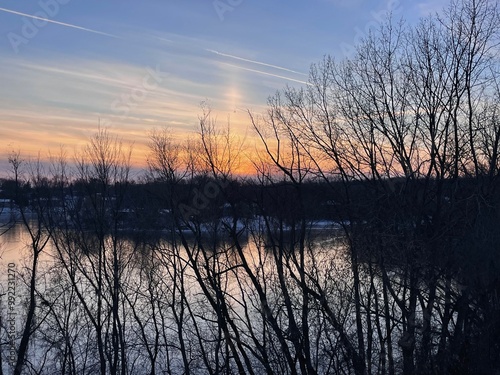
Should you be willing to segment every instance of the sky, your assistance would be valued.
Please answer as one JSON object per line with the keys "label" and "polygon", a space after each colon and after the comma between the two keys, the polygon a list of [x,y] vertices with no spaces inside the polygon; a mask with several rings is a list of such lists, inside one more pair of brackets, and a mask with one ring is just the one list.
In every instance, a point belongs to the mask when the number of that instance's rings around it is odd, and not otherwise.
{"label": "sky", "polygon": [[196,131],[201,102],[208,102],[219,123],[231,123],[232,130],[250,141],[252,137],[247,111],[264,112],[268,97],[287,85],[299,87],[306,84],[311,63],[319,62],[326,54],[341,59],[351,54],[355,45],[372,28],[376,28],[387,13],[410,22],[442,8],[445,1],[375,0],[157,0],[132,1],[126,0],[50,0],[28,1],[0,0],[0,173],[7,168],[5,162],[10,152],[19,150],[27,157],[57,152],[62,146],[71,155],[79,150],[98,129],[99,124],[134,145],[134,165],[139,168],[145,165],[146,146],[149,132],[155,128],[167,127],[181,140]]}

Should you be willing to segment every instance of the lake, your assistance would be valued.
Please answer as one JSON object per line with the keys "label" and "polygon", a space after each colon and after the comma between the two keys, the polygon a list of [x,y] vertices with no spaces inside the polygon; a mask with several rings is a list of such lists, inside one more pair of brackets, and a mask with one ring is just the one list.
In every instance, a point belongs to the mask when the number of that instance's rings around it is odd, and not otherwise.
{"label": "lake", "polygon": [[[222,224],[197,226],[198,236],[185,228],[176,236],[165,239],[167,232],[139,236],[133,231],[121,231],[115,236],[95,237],[92,233],[58,228],[54,231],[55,242],[49,242],[41,256],[38,270],[34,327],[28,357],[34,369],[42,374],[63,373],[97,373],[103,366],[113,373],[121,371],[128,374],[170,373],[236,373],[241,366],[247,372],[289,373],[291,368],[300,369],[301,363],[309,363],[319,373],[339,374],[351,371],[362,360],[369,373],[399,372],[410,354],[415,360],[427,344],[430,355],[439,356],[444,329],[452,336],[462,317],[460,308],[461,294],[453,279],[436,271],[434,279],[410,276],[411,268],[396,266],[384,271],[377,262],[364,261],[354,268],[348,246],[335,223],[317,223],[311,226],[301,248],[300,234],[288,228],[263,235],[262,219],[255,219],[244,232],[241,222],[237,226],[241,233],[236,242],[223,235]],[[27,311],[30,237],[23,225],[17,224],[0,237],[3,294],[0,307],[4,322],[8,321],[7,282],[10,264],[15,263],[17,285],[15,299],[15,349],[19,342]],[[2,345],[4,371],[9,371],[8,344]],[[482,308],[471,300],[470,311]]]}

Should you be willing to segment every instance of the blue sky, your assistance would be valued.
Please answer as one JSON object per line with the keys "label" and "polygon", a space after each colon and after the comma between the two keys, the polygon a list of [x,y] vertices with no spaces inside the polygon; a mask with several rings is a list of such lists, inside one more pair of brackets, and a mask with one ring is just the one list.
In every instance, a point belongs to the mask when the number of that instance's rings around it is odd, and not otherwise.
{"label": "blue sky", "polygon": [[133,141],[140,152],[136,163],[141,164],[149,130],[167,125],[180,137],[195,130],[202,100],[208,100],[219,121],[225,122],[230,118],[233,128],[242,134],[248,131],[246,109],[259,112],[264,110],[268,96],[286,85],[304,85],[311,64],[328,54],[340,59],[344,57],[367,30],[377,25],[382,14],[392,9],[395,17],[414,22],[418,17],[441,9],[445,1],[313,0],[308,1],[236,0],[147,0],[142,2],[109,0],[52,0],[26,1],[0,0],[0,158],[10,151],[19,149],[27,156],[56,149],[63,145],[71,151],[76,150],[96,131],[99,121],[128,141]]}

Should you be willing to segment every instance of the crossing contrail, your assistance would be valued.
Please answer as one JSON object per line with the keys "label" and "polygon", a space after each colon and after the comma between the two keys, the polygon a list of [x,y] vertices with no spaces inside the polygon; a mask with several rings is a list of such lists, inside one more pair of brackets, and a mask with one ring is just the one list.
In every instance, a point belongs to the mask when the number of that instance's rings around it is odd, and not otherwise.
{"label": "crossing contrail", "polygon": [[232,55],[219,52],[215,50],[209,49],[205,49],[209,52],[225,57],[247,62],[260,65],[277,69],[305,76],[309,75],[299,72],[283,67],[266,63],[258,61],[248,59]]}
{"label": "crossing contrail", "polygon": [[222,63],[222,64],[247,71],[265,75],[278,78],[287,80],[307,85],[309,85],[309,83],[305,81],[300,80],[284,76],[266,72],[259,70],[244,67],[237,65],[226,63]]}
{"label": "crossing contrail", "polygon": [[75,25],[57,21],[42,17],[32,15],[24,13],[3,8],[0,8],[0,12],[1,11],[8,13],[19,15],[27,17],[34,19],[41,20],[46,22],[55,24],[68,27],[85,31],[97,34],[115,38],[121,38],[117,36],[112,34],[111,34],[91,29]]}

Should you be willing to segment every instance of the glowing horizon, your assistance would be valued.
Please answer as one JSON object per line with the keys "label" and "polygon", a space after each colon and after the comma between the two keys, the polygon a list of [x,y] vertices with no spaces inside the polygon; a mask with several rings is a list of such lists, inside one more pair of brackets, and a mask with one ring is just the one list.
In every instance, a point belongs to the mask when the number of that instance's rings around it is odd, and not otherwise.
{"label": "glowing horizon", "polygon": [[[221,13],[214,8],[211,2],[150,4],[130,4],[120,7],[110,7],[96,0],[90,0],[83,4],[62,0],[41,0],[35,3],[8,4],[0,0],[0,62],[2,66],[0,73],[0,140],[0,169],[5,169],[5,156],[15,149],[33,157],[57,151],[62,145],[71,152],[82,146],[101,124],[127,141],[133,141],[137,152],[134,162],[136,166],[146,165],[144,159],[148,131],[154,128],[168,127],[182,138],[196,130],[201,102],[208,101],[220,123],[225,123],[230,116],[234,132],[252,137],[246,110],[261,114],[266,108],[267,98],[287,85],[303,88],[306,84],[310,64],[319,61],[326,54],[345,57],[345,45],[354,46],[361,35],[377,25],[381,14],[392,10],[403,14],[421,14],[434,8],[424,1],[410,6],[392,2],[362,0],[350,3],[320,0],[305,4],[297,0],[292,0],[286,7],[261,1],[245,2]],[[305,23],[308,27],[289,27]]]}

